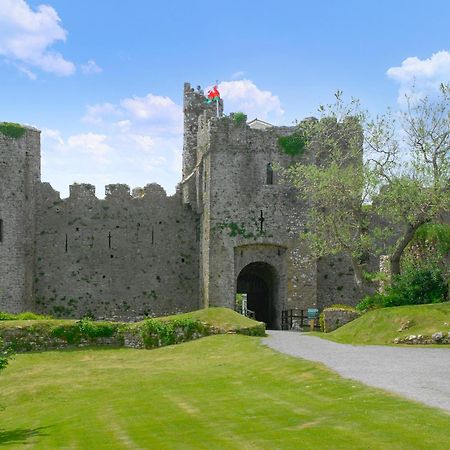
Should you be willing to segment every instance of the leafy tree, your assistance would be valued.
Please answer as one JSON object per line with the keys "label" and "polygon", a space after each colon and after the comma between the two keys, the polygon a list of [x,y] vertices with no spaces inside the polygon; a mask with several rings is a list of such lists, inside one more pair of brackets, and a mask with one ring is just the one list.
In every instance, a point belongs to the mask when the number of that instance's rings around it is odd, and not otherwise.
{"label": "leafy tree", "polygon": [[[389,138],[396,145],[374,148],[379,152],[388,153],[391,147],[396,149],[391,155],[395,163],[387,169],[379,167],[379,174],[385,177],[387,183],[377,205],[377,213],[391,223],[400,232],[390,252],[391,274],[399,275],[401,258],[405,249],[413,239],[419,227],[430,222],[442,222],[449,211],[450,199],[450,85],[441,84],[438,98],[434,99],[427,97],[417,98],[413,95],[406,97],[407,108],[400,113],[400,136]],[[407,161],[400,162],[401,150],[408,156]],[[377,164],[373,166],[378,169]]]}
{"label": "leafy tree", "polygon": [[391,275],[400,274],[400,259],[404,250],[422,224],[441,219],[449,205],[449,165],[450,125],[449,86],[442,85],[438,99],[421,98],[415,102],[411,97],[407,98],[407,109],[398,116],[389,111],[385,115],[370,118],[367,112],[362,110],[356,98],[346,105],[339,90],[335,95],[335,104],[319,107],[320,120],[300,124],[308,140],[309,150],[315,154],[315,164],[295,164],[284,172],[288,181],[298,188],[299,196],[309,203],[310,209],[306,232],[300,236],[306,240],[317,257],[345,253],[351,258],[356,281],[362,292],[367,289],[368,280],[365,275],[370,255],[388,254],[391,264]]}

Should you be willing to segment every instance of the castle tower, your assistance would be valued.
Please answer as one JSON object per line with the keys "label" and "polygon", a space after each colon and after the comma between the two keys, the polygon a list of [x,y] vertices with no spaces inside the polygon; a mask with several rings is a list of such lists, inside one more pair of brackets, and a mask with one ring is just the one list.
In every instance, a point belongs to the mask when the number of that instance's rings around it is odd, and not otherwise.
{"label": "castle tower", "polygon": [[35,213],[36,191],[40,178],[40,131],[27,127],[23,127],[13,124],[0,124],[0,311],[18,312],[33,308],[33,296],[35,249]]}
{"label": "castle tower", "polygon": [[247,307],[255,313],[256,319],[266,322],[269,328],[281,328],[282,311],[294,308],[304,309],[315,306],[317,298],[317,269],[316,260],[310,256],[308,250],[298,237],[306,222],[307,205],[296,197],[296,193],[292,188],[278,183],[277,175],[271,167],[278,165],[284,167],[296,161],[308,161],[313,157],[310,152],[294,157],[284,154],[278,143],[278,138],[293,133],[294,127],[269,127],[262,129],[251,128],[238,116],[208,118],[205,114],[199,118],[196,175],[197,202],[202,205],[197,209],[201,214],[200,245],[200,292],[203,307],[214,306],[235,307],[237,293],[247,294]]}
{"label": "castle tower", "polygon": [[[182,176],[183,180],[191,174],[197,163],[197,138],[199,117],[207,110],[209,117],[217,115],[217,105],[214,103],[209,104],[205,101],[207,100],[203,92],[199,86],[196,91],[189,83],[184,83],[184,90],[183,106],[184,114],[184,131],[183,154],[183,163]],[[223,104],[221,100],[219,102],[219,115],[223,115]]]}

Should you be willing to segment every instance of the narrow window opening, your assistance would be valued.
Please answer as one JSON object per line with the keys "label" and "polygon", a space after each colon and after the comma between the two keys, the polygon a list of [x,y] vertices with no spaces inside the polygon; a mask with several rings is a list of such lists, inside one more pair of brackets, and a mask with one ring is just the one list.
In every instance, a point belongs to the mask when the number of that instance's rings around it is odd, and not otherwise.
{"label": "narrow window opening", "polygon": [[0,219],[0,243],[3,242],[3,219]]}
{"label": "narrow window opening", "polygon": [[267,164],[266,169],[266,184],[269,185],[273,185],[273,169],[272,164],[271,162]]}
{"label": "narrow window opening", "polygon": [[151,235],[151,242],[153,246],[154,243],[154,229],[152,226]]}
{"label": "narrow window opening", "polygon": [[108,235],[108,244],[110,250],[111,248],[111,232],[109,232]]}
{"label": "narrow window opening", "polygon": [[68,248],[68,236],[66,233],[65,238],[65,251],[67,254]]}

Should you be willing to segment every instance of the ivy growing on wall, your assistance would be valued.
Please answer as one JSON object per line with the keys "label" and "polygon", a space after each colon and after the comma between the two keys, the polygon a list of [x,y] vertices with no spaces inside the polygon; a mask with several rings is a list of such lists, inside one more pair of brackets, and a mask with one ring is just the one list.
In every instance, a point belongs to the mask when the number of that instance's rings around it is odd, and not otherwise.
{"label": "ivy growing on wall", "polygon": [[13,123],[4,122],[0,123],[0,133],[8,137],[12,138],[17,139],[23,136],[26,130],[20,124],[14,123]]}
{"label": "ivy growing on wall", "polygon": [[229,236],[232,237],[240,236],[246,238],[252,238],[256,236],[252,233],[247,231],[243,223],[239,224],[232,222],[223,222],[218,224],[217,224],[216,228],[221,231],[224,230],[228,230]]}
{"label": "ivy growing on wall", "polygon": [[[258,231],[254,233],[246,229],[244,223],[239,224],[232,222],[222,222],[215,225],[215,230],[222,231],[227,230],[230,237],[235,237],[239,236],[248,239],[256,239],[261,236],[272,237],[272,235],[267,235],[266,231],[262,231],[258,230]],[[257,221],[255,221],[255,226],[257,226]]]}

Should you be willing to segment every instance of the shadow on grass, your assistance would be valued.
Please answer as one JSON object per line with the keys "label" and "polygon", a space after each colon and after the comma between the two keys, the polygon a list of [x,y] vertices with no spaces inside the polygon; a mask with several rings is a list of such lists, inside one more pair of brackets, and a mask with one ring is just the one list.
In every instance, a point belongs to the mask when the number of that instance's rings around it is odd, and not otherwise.
{"label": "shadow on grass", "polygon": [[0,446],[4,445],[21,444],[26,444],[28,439],[42,436],[46,436],[49,434],[44,432],[48,427],[39,427],[34,429],[18,428],[11,430],[5,430],[0,428]]}

